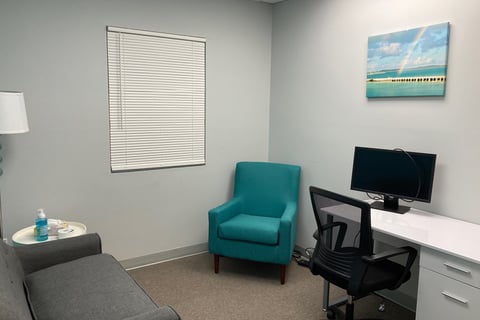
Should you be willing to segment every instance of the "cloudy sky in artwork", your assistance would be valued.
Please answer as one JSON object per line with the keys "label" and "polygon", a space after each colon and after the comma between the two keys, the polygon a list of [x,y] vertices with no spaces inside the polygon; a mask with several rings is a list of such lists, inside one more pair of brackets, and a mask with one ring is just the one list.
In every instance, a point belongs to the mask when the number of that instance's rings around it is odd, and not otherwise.
{"label": "cloudy sky in artwork", "polygon": [[447,60],[449,26],[448,22],[440,24],[417,28],[404,31],[368,37],[368,59],[367,68],[368,72],[374,72],[386,70],[400,70],[431,66],[446,66]]}

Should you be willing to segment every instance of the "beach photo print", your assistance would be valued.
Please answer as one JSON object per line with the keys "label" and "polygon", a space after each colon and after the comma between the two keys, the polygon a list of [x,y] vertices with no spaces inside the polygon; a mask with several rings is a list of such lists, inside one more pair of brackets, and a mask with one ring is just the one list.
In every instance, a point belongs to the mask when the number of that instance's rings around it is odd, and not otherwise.
{"label": "beach photo print", "polygon": [[368,50],[366,92],[367,98],[434,96],[444,96],[447,72],[447,65],[449,30],[449,22],[381,35],[372,36],[368,38]]}

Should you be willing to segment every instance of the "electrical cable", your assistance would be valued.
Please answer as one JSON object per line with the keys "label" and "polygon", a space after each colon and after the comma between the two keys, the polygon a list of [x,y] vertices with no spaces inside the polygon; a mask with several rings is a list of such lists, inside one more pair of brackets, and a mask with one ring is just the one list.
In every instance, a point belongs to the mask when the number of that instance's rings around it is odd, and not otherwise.
{"label": "electrical cable", "polygon": [[[411,161],[414,165],[416,169],[417,173],[417,191],[415,197],[416,198],[418,198],[419,195],[421,190],[422,184],[422,180],[421,171],[417,163],[410,154],[406,151],[400,148],[395,148],[394,151],[399,151],[404,153]],[[400,199],[406,202],[412,202],[415,200],[408,199],[404,199],[402,198]]]}
{"label": "electrical cable", "polygon": [[305,249],[304,250],[304,254],[302,254],[299,250],[295,249],[292,254],[293,257],[296,261],[298,265],[305,267],[309,267],[310,260],[312,257],[314,248],[307,248]]}
{"label": "electrical cable", "polygon": [[370,193],[366,192],[367,197],[371,199],[376,201],[379,200],[383,200],[383,197],[379,195],[373,195],[373,197]]}

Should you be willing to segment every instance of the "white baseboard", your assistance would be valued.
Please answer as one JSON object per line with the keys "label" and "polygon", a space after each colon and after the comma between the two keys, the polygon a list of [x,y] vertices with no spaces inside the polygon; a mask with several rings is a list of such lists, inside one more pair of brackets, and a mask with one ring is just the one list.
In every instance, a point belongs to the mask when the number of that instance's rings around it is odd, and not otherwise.
{"label": "white baseboard", "polygon": [[133,269],[145,266],[159,263],[184,257],[197,254],[203,253],[208,251],[208,243],[202,243],[196,245],[185,247],[178,248],[148,255],[120,261],[121,265],[126,269]]}

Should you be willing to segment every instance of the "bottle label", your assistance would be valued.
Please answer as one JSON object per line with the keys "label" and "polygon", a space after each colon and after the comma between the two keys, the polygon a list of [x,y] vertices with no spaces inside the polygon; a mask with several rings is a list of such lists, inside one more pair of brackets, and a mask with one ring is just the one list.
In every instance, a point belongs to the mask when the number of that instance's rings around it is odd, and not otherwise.
{"label": "bottle label", "polygon": [[48,229],[47,220],[45,219],[38,219],[36,222],[36,228],[35,226],[34,231],[35,239],[38,241],[44,241],[48,239]]}

